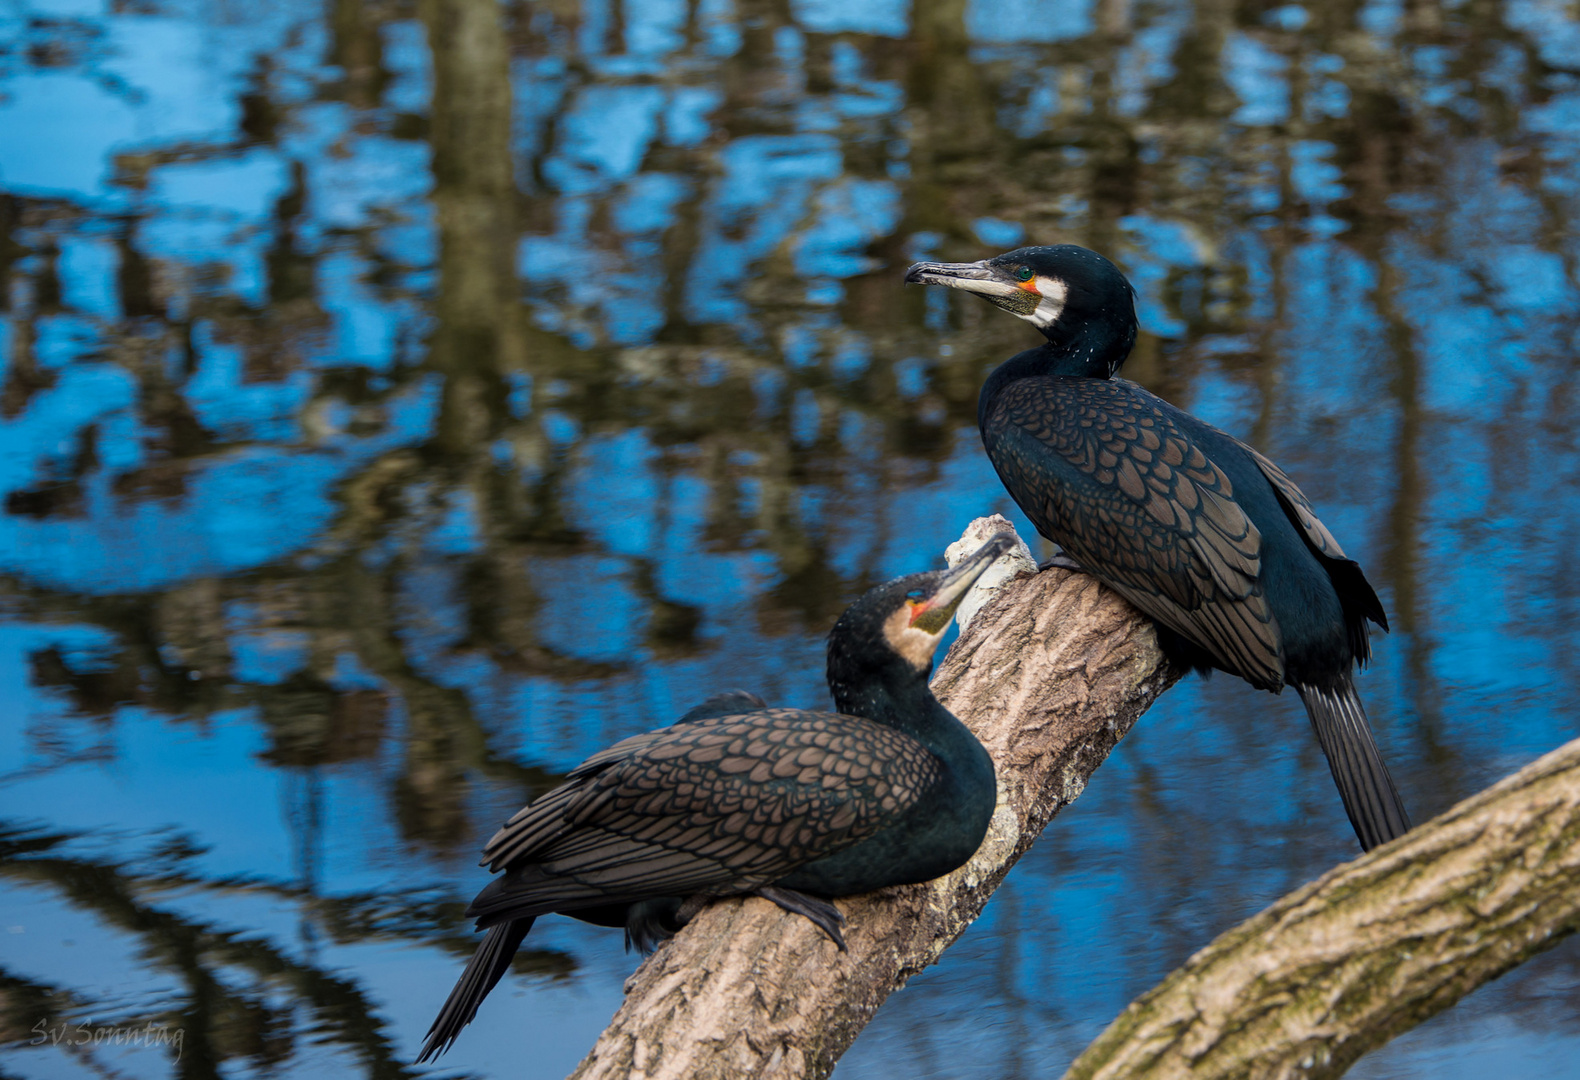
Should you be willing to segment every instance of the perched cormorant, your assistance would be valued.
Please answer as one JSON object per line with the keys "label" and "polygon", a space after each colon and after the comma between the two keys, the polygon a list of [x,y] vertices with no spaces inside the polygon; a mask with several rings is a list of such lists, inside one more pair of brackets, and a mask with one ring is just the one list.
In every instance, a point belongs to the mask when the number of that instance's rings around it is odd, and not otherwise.
{"label": "perched cormorant", "polygon": [[975,264],[918,263],[909,268],[905,281],[967,290],[1035,325],[1047,342],[1011,357],[989,376],[979,396],[979,428],[988,455],[1008,491],[1037,528],[1075,561],[1156,621],[1164,654],[1198,670],[1222,669],[1275,694],[1288,684],[1300,693],[1361,846],[1368,850],[1409,830],[1406,811],[1376,745],[1352,678],[1353,667],[1370,658],[1367,619],[1387,630],[1384,609],[1357,563],[1346,557],[1295,483],[1261,453],[1115,374],[1136,340],[1134,289],[1110,260],[1077,245],[1021,248]]}
{"label": "perched cormorant", "polygon": [[505,971],[536,916],[555,911],[627,930],[628,940],[649,948],[710,898],[754,893],[813,921],[843,951],[841,912],[823,899],[934,879],[962,865],[981,844],[997,799],[993,763],[976,737],[932,695],[927,683],[936,647],[970,586],[1015,540],[1001,532],[952,570],[910,575],[872,589],[842,614],[828,637],[826,673],[836,712],[766,707],[758,697],[736,690],[710,698],[672,726],[623,740],[577,765],[564,782],[514,815],[484,847],[483,865],[504,873],[481,891],[466,911],[487,934],[441,1009],[417,1060],[423,1062],[448,1048]]}

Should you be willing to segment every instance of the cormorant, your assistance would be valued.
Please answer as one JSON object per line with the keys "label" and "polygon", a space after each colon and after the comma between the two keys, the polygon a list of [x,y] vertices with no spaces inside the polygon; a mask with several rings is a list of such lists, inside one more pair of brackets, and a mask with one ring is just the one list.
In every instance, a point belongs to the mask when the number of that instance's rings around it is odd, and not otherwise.
{"label": "cormorant", "polygon": [[675,930],[709,898],[755,893],[816,923],[842,951],[842,913],[824,898],[934,879],[967,862],[984,838],[996,801],[994,764],[976,737],[933,696],[927,684],[934,652],[959,604],[978,577],[1016,541],[1000,532],[953,570],[909,575],[872,589],[843,613],[827,638],[827,678],[837,712],[766,707],[758,697],[737,690],[708,699],[672,726],[623,740],[572,769],[564,782],[517,813],[486,843],[482,864],[502,873],[481,891],[466,911],[487,933],[428,1032],[419,1063],[447,1050],[503,973],[537,916],[553,911],[627,929],[628,939],[646,948]]}
{"label": "cormorant", "polygon": [[1060,563],[1090,572],[1154,620],[1165,655],[1196,670],[1222,669],[1275,694],[1288,684],[1300,694],[1360,843],[1368,850],[1409,830],[1408,816],[1374,740],[1351,674],[1370,657],[1367,619],[1387,630],[1386,613],[1358,564],[1347,557],[1292,479],[1259,452],[1115,374],[1133,347],[1137,329],[1132,286],[1104,256],[1075,245],[1025,247],[976,263],[916,263],[906,272],[907,283],[936,284],[972,292],[1038,327],[1047,342],[1009,358],[988,377],[979,396],[979,427],[986,451],[1007,490],[1039,531],[1074,560]]}

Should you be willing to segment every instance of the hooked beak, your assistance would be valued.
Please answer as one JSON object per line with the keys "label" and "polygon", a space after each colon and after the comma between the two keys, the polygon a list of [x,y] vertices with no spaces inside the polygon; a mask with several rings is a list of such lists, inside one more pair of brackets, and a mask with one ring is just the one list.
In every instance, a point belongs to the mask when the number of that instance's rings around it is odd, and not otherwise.
{"label": "hooked beak", "polygon": [[994,535],[975,552],[947,573],[933,594],[923,602],[913,607],[909,625],[935,635],[942,632],[977,579],[1002,555],[1012,550],[1016,544],[1015,535],[1009,532],[1001,532]]}
{"label": "hooked beak", "polygon": [[925,262],[912,265],[906,273],[905,282],[929,285],[940,285],[978,294],[991,303],[1018,316],[1043,324],[1033,317],[1043,298],[1034,284],[1023,284],[1008,280],[1004,271],[985,260],[973,263],[947,263]]}
{"label": "hooked beak", "polygon": [[940,285],[991,296],[1007,296],[1021,291],[1018,286],[1001,278],[986,260],[970,263],[918,262],[906,270],[905,283]]}

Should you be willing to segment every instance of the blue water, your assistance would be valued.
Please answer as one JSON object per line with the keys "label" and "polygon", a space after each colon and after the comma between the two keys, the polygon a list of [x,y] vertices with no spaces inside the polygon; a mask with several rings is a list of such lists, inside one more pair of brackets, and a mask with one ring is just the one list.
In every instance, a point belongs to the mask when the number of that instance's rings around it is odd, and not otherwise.
{"label": "blue water", "polygon": [[[841,608],[873,582],[932,566],[973,516],[1013,510],[976,441],[975,392],[991,366],[1029,343],[1028,328],[967,297],[901,287],[912,258],[976,259],[1023,242],[1081,242],[1113,256],[1139,288],[1143,332],[1126,374],[1269,453],[1298,481],[1381,594],[1393,625],[1360,689],[1417,821],[1580,734],[1577,333],[1580,329],[1580,24],[1562,3],[1285,6],[1067,2],[848,0],[326,4],[0,0],[0,1033],[18,1077],[476,1074],[530,1080],[569,1071],[612,1015],[634,963],[615,934],[552,917],[440,1068],[408,1065],[472,942],[459,908],[484,880],[473,853],[497,822],[592,751],[734,685],[787,705],[823,703],[822,638]],[[1353,853],[1354,842],[1298,703],[1220,677],[1182,682],[1150,711],[939,964],[892,998],[838,1066],[840,1077],[1055,1077],[1118,1011],[1218,933]],[[1356,1077],[1580,1077],[1580,951],[1571,940],[1360,1062]],[[151,1027],[182,1043],[66,1045],[56,1036]]]}

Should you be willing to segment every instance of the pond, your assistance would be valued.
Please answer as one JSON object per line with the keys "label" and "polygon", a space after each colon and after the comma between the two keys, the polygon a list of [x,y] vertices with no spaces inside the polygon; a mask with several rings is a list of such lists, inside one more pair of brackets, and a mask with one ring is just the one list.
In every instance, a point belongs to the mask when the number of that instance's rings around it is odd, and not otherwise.
{"label": "pond", "polygon": [[[548,917],[456,1048],[434,1068],[409,1063],[474,940],[460,911],[484,879],[474,854],[497,823],[600,746],[673,719],[712,691],[741,685],[780,705],[823,705],[822,641],[835,616],[869,584],[932,566],[973,516],[1003,511],[1031,536],[981,451],[974,402],[985,374],[1036,335],[972,297],[901,285],[912,259],[978,259],[1026,242],[1078,242],[1111,255],[1139,289],[1142,332],[1125,374],[1266,452],[1298,481],[1379,591],[1393,626],[1360,684],[1380,742],[1418,822],[1580,733],[1580,395],[1580,21],[1560,0],[1278,3],[1168,0],[545,0],[276,0],[0,0],[0,1028],[11,1076],[561,1077],[612,1015],[635,963],[616,933]],[[888,1003],[838,1067],[839,1078],[1055,1077],[1119,1010],[1218,933],[1357,851],[1299,702],[1223,677],[1186,680],[1162,698],[1015,871],[955,949]],[[1580,1077],[1580,948],[1571,940],[1365,1060],[1355,1077]],[[43,1031],[150,1027],[181,1043],[60,1045]]]}

